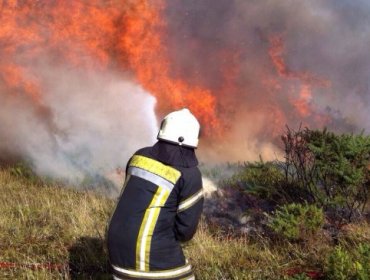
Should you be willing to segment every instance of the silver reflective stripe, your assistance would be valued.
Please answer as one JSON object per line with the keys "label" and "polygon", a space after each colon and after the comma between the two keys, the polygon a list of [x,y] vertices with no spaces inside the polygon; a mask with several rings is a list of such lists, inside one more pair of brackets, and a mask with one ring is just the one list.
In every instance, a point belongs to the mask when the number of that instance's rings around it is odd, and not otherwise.
{"label": "silver reflective stripe", "polygon": [[132,277],[142,277],[163,279],[163,277],[179,277],[184,274],[190,272],[192,268],[191,265],[187,265],[178,269],[175,269],[166,271],[150,272],[146,272],[131,270],[120,268],[116,266],[112,265],[113,269],[124,274],[128,275]]}
{"label": "silver reflective stripe", "polygon": [[129,167],[128,172],[128,174],[136,176],[151,182],[156,185],[159,186],[163,187],[169,190],[170,192],[174,188],[174,184],[159,176],[148,171],[144,170],[140,168],[134,167]]}
{"label": "silver reflective stripe", "polygon": [[180,203],[178,208],[178,212],[184,211],[192,206],[197,202],[203,197],[203,189],[202,189],[190,197]]}

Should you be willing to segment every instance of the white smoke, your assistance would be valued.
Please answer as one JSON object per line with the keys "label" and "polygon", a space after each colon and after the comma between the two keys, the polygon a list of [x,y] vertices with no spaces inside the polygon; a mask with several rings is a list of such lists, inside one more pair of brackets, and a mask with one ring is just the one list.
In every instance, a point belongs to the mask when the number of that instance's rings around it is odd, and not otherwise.
{"label": "white smoke", "polygon": [[42,106],[46,112],[40,112],[31,101],[26,101],[22,92],[19,96],[11,97],[3,96],[0,114],[0,150],[19,155],[29,161],[38,174],[49,176],[78,183],[88,176],[105,176],[118,168],[124,168],[127,161],[132,154],[141,147],[151,145],[155,139],[157,124],[154,111],[155,99],[136,84],[127,78],[110,73],[90,72],[62,67],[43,66],[33,68],[42,82]]}

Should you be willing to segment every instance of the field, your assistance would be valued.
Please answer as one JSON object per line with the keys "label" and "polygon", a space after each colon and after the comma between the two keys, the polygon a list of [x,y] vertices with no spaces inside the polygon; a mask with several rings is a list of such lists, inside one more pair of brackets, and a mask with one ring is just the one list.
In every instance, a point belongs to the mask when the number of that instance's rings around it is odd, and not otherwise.
{"label": "field", "polygon": [[[33,175],[20,173],[14,168],[2,168],[0,174],[0,279],[110,279],[106,251],[104,244],[104,236],[106,225],[114,206],[115,201],[90,191],[78,190],[55,182],[42,180]],[[325,279],[328,257],[338,244],[352,252],[361,244],[369,243],[370,239],[369,224],[365,221],[345,227],[335,242],[324,231],[317,237],[305,242],[291,242],[266,236],[233,235],[220,230],[214,225],[210,225],[203,219],[194,240],[184,245],[187,257],[193,265],[198,279],[309,279],[308,277]]]}

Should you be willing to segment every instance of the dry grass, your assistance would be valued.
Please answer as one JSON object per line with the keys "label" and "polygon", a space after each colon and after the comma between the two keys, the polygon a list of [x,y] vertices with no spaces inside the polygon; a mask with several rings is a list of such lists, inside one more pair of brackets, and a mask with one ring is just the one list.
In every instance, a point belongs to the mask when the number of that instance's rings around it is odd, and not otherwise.
{"label": "dry grass", "polygon": [[[0,244],[1,251],[0,262],[16,263],[17,269],[0,269],[0,279],[70,279],[70,269],[80,270],[80,267],[74,267],[70,265],[73,257],[77,263],[87,267],[91,266],[92,271],[97,270],[97,266],[104,270],[106,258],[102,251],[102,247],[105,227],[114,203],[113,201],[89,192],[79,192],[72,189],[45,184],[40,181],[27,179],[13,175],[9,170],[1,170],[0,175]],[[57,264],[61,266],[59,270],[37,269],[30,269],[25,266],[39,263],[43,264],[48,263]],[[91,259],[90,251],[100,254]],[[94,247],[89,248],[83,245],[89,245]],[[82,262],[86,257],[86,263]]]}
{"label": "dry grass", "polygon": [[245,279],[286,279],[288,270],[294,268],[299,268],[305,270],[320,270],[321,264],[331,247],[320,239],[313,240],[308,244],[296,244],[283,241],[272,241],[268,238],[262,236],[255,238],[226,236],[219,234],[211,234],[205,223],[202,223],[200,228],[194,240],[189,243],[185,248],[191,263],[195,266],[197,275],[199,279],[234,279],[238,280]]}
{"label": "dry grass", "polygon": [[[104,235],[106,224],[116,202],[112,200],[91,192],[79,191],[59,186],[55,183],[46,183],[34,178],[14,175],[11,169],[2,169],[0,174],[0,262],[13,263],[16,267],[0,268],[0,279],[110,279],[107,263],[107,257],[104,247]],[[187,257],[194,266],[197,279],[229,279],[233,280],[248,279],[288,279],[287,271],[292,268],[322,270],[325,259],[333,245],[325,235],[303,244],[272,240],[266,237],[259,237],[251,239],[246,236],[237,238],[219,233],[214,228],[210,229],[202,220],[196,237],[184,246]],[[350,247],[361,242],[370,242],[369,224],[364,224],[348,227],[339,240]],[[36,268],[31,265],[49,263],[51,267]]]}

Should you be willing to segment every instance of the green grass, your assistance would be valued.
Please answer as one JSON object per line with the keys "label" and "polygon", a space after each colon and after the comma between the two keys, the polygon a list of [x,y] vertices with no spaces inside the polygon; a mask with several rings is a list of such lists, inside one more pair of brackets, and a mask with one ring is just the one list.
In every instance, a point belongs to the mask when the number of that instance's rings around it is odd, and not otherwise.
{"label": "green grass", "polygon": [[[90,191],[78,191],[54,182],[45,182],[30,175],[25,176],[9,168],[0,170],[0,262],[13,263],[15,267],[0,268],[0,279],[109,279],[106,249],[104,245],[104,234],[107,222],[114,207],[115,201]],[[334,247],[334,243],[324,233],[314,240],[304,243],[292,243],[282,240],[276,240],[263,236],[251,238],[247,236],[241,237],[225,236],[217,228],[208,226],[206,222],[202,221],[195,238],[184,246],[187,257],[194,266],[197,279],[236,279],[288,279],[287,272],[293,268],[323,271],[327,257]],[[338,242],[348,249],[355,248],[360,243],[370,243],[369,224],[363,223],[347,227],[339,237]],[[58,267],[33,267],[37,264],[47,264],[58,265]]]}

